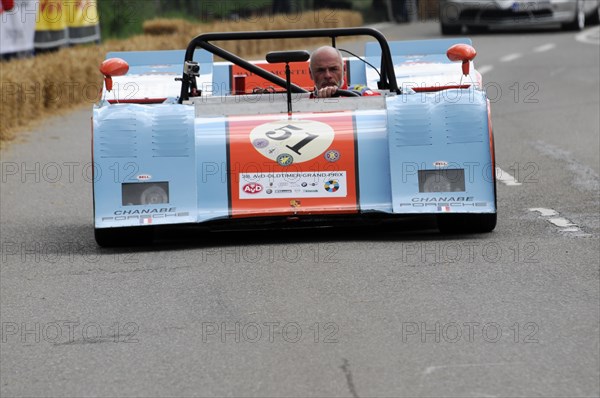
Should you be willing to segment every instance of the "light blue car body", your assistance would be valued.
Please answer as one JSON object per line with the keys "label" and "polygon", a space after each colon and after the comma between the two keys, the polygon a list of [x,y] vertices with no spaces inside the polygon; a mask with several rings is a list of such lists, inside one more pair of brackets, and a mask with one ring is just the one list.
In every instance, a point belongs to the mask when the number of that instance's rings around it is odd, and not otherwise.
{"label": "light blue car body", "polygon": [[[420,86],[414,75],[403,75],[404,69],[416,70],[423,64],[423,71],[453,68],[457,82],[461,79],[460,64],[450,62],[446,56],[447,47],[457,43],[471,43],[468,39],[390,42],[398,81],[403,81],[401,94],[379,97],[382,105],[368,109],[351,109],[356,149],[358,214],[378,213],[391,215],[456,213],[489,214],[496,213],[494,160],[488,101],[480,83],[468,75],[462,83],[469,83],[469,88],[449,88],[438,91],[414,92],[410,86]],[[230,170],[228,155],[229,150],[228,121],[231,110],[200,115],[194,104],[178,104],[174,95],[166,95],[163,103],[109,103],[111,92],[93,110],[94,214],[95,229],[168,224],[203,223],[216,220],[232,220],[230,179],[235,170]],[[160,76],[176,89],[179,83],[170,81],[181,74],[183,51],[110,53],[106,58],[121,57],[130,64],[129,74],[121,78],[121,99],[131,93],[125,88],[128,76]],[[214,63],[211,54],[199,49],[194,55],[201,67],[201,78],[214,98],[228,95],[231,90],[230,66],[226,63]],[[127,204],[124,192],[135,184],[153,182],[168,183],[168,203]],[[464,189],[439,192],[424,192],[423,171],[454,170]],[[353,57],[348,59],[350,83],[372,85],[375,72],[361,60]],[[366,44],[365,59],[376,66],[380,55],[378,46]],[[334,112],[323,103],[322,113]],[[339,101],[355,101],[352,97]],[[133,85],[145,84],[132,80]],[[289,117],[284,111],[280,118]]]}

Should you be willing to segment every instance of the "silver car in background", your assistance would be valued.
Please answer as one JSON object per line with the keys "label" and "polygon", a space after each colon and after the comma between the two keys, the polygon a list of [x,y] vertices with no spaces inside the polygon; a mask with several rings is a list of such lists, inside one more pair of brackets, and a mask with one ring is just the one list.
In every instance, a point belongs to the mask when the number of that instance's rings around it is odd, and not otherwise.
{"label": "silver car in background", "polygon": [[460,34],[464,25],[473,32],[486,30],[490,27],[503,27],[516,28],[559,23],[564,29],[573,30],[581,30],[585,27],[586,19],[593,23],[598,23],[600,18],[600,0],[549,0],[527,1],[501,0],[440,0],[440,21],[442,34]]}

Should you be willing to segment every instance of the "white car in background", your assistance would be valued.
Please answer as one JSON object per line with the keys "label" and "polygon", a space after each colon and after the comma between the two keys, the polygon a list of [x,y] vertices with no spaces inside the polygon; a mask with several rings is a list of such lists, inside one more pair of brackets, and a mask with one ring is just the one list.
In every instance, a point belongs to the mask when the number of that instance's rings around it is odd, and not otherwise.
{"label": "white car in background", "polygon": [[471,31],[484,31],[491,27],[502,27],[519,28],[558,23],[566,30],[581,30],[585,27],[586,19],[593,23],[598,23],[600,16],[600,0],[549,0],[525,1],[503,0],[440,0],[440,17],[441,31],[443,35],[460,34],[464,25]]}

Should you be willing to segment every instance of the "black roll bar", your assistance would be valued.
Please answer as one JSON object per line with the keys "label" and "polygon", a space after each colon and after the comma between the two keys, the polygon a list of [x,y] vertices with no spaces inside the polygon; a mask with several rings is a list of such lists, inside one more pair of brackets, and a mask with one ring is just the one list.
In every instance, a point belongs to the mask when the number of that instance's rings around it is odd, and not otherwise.
{"label": "black roll bar", "polygon": [[[382,33],[372,28],[359,27],[355,28],[311,29],[238,32],[210,33],[201,34],[192,39],[186,48],[185,61],[193,61],[194,52],[196,48],[202,48],[259,76],[281,87],[286,87],[286,80],[257,66],[222,48],[210,43],[212,41],[256,40],[275,39],[284,39],[326,37],[331,38],[333,47],[337,37],[352,36],[371,36],[379,42],[381,49],[381,79],[378,83],[378,89],[388,89],[393,92],[400,93],[397,83],[390,49],[386,39]],[[192,79],[184,73],[182,77],[182,85],[179,103],[189,99],[190,84]],[[306,93],[305,89],[292,83],[291,90],[295,93]]]}

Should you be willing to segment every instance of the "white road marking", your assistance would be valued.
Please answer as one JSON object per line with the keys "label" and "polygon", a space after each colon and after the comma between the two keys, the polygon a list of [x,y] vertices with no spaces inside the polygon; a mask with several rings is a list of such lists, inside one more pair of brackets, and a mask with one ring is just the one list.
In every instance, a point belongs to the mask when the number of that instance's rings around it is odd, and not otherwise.
{"label": "white road marking", "polygon": [[483,75],[493,70],[493,66],[491,65],[484,65],[482,66],[476,69],[478,70],[481,75]]}
{"label": "white road marking", "polygon": [[561,228],[574,227],[578,226],[577,225],[572,223],[572,222],[565,218],[561,217],[556,217],[558,218],[552,218],[548,219],[549,222]]}
{"label": "white road marking", "polygon": [[590,44],[600,45],[600,27],[596,27],[588,29],[587,29],[575,36],[576,40],[583,43]]}
{"label": "white road marking", "polygon": [[425,368],[421,375],[429,375],[440,369],[444,369],[448,368],[452,369],[456,368],[471,367],[494,366],[504,366],[509,365],[520,364],[523,362],[498,362],[496,363],[475,363],[457,364],[445,365],[429,366]]}
{"label": "white road marking", "polygon": [[[573,227],[565,228],[561,229],[561,232],[581,232],[581,229],[577,226]],[[589,234],[582,233],[577,236],[590,236],[590,234]]]}
{"label": "white road marking", "polygon": [[560,228],[558,232],[567,233],[577,233],[576,237],[577,236],[584,237],[592,236],[590,234],[584,233],[578,225],[563,217],[559,217],[560,215],[558,212],[552,209],[542,208],[529,208],[529,211],[535,212],[539,212],[540,216],[552,224]]}
{"label": "white road marking", "polygon": [[534,52],[540,53],[544,52],[549,51],[555,48],[557,46],[553,43],[547,43],[549,44],[542,45],[534,49]]}
{"label": "white road marking", "polygon": [[496,167],[496,179],[501,182],[508,186],[518,186],[522,185],[522,184],[518,182],[515,178],[505,171],[498,167]]}
{"label": "white road marking", "polygon": [[514,54],[509,54],[505,56],[500,59],[501,62],[509,62],[513,61],[522,57],[522,54],[518,53],[512,53]]}
{"label": "white road marking", "polygon": [[559,213],[552,209],[540,208],[531,208],[528,210],[532,211],[539,212],[542,217],[549,217],[559,215],[557,214]]}

